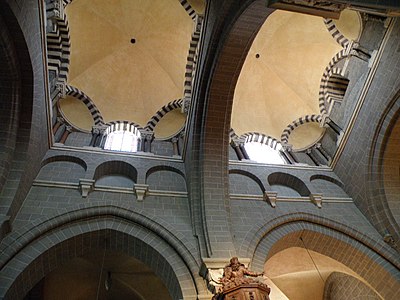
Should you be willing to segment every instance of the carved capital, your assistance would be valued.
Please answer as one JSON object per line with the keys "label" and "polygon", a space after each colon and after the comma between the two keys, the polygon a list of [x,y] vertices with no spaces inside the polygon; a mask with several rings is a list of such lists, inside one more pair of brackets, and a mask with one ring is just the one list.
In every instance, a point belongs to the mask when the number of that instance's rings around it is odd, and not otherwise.
{"label": "carved capital", "polygon": [[87,179],[79,179],[79,187],[81,194],[83,198],[86,198],[91,191],[93,190],[94,186],[95,180]]}
{"label": "carved capital", "polygon": [[188,114],[190,107],[191,102],[191,98],[190,97],[186,97],[183,99],[182,108],[182,112]]}
{"label": "carved capital", "polygon": [[59,116],[57,118],[57,122],[61,124],[64,124],[65,123],[65,119],[63,117]]}
{"label": "carved capital", "polygon": [[292,152],[293,148],[294,147],[290,144],[282,144],[282,146],[283,150],[288,152]]}
{"label": "carved capital", "polygon": [[63,99],[66,98],[66,84],[61,82],[57,82],[56,85],[56,89],[58,92],[59,97]]}
{"label": "carved capital", "polygon": [[135,184],[134,187],[136,195],[138,201],[143,201],[149,189],[149,186],[146,184]]}
{"label": "carved capital", "polygon": [[146,130],[140,130],[141,137],[143,141],[152,141],[154,138],[154,132]]}

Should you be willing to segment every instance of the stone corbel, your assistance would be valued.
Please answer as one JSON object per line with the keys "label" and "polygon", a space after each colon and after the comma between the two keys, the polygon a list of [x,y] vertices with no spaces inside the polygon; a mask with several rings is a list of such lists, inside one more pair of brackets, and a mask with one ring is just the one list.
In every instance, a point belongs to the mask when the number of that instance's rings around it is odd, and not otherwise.
{"label": "stone corbel", "polygon": [[86,198],[91,191],[93,190],[94,186],[95,180],[87,179],[79,179],[79,187],[81,194],[83,198]]}
{"label": "stone corbel", "polygon": [[149,189],[149,186],[146,184],[135,184],[134,187],[136,195],[138,201],[143,201]]}
{"label": "stone corbel", "polygon": [[277,198],[277,194],[279,193],[270,191],[265,191],[263,196],[264,200],[264,201],[268,202],[271,206],[271,207],[275,208],[276,206]]}
{"label": "stone corbel", "polygon": [[322,194],[310,194],[310,199],[313,204],[315,204],[318,208],[322,208]]}

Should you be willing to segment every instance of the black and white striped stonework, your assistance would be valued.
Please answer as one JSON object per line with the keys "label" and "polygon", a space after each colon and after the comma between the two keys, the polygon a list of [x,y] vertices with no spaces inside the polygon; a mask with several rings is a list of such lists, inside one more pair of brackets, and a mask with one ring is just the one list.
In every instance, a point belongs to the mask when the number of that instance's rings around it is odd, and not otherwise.
{"label": "black and white striped stonework", "polygon": [[349,42],[349,41],[338,29],[334,21],[330,19],[324,19],[324,22],[329,32],[338,44],[342,46],[344,48],[348,46]]}
{"label": "black and white striped stonework", "polygon": [[317,122],[317,123],[321,122],[322,119],[320,115],[316,115],[314,114],[312,115],[307,115],[298,119],[297,119],[288,125],[284,130],[281,136],[281,143],[284,145],[288,144],[289,137],[295,128],[300,126],[301,125],[312,122]]}
{"label": "black and white striped stonework", "polygon": [[239,137],[245,141],[245,143],[254,142],[260,142],[258,143],[264,144],[275,150],[280,150],[281,148],[281,142],[275,138],[261,133],[255,132],[249,132],[244,134]]}
{"label": "black and white striped stonework", "polygon": [[200,31],[195,31],[192,35],[188,54],[186,68],[185,72],[184,93],[184,98],[187,99],[191,99],[192,91],[192,85],[195,68],[196,49],[197,49],[200,38]]}
{"label": "black and white striped stonework", "polygon": [[159,121],[169,112],[175,109],[183,107],[182,106],[183,99],[178,99],[173,101],[172,101],[165,105],[159,110],[156,113],[147,123],[145,127],[146,130],[153,131]]}
{"label": "black and white striped stonework", "polygon": [[329,77],[325,89],[325,98],[326,102],[330,104],[334,101],[340,101],[343,99],[347,89],[349,83],[348,79],[342,76],[340,72],[342,70],[334,68],[331,73],[332,73]]}
{"label": "black and white striped stonework", "polygon": [[185,0],[179,0],[180,3],[185,10],[192,19],[195,20],[197,14],[196,13],[196,12],[189,3]]}
{"label": "black and white striped stonework", "polygon": [[326,94],[326,90],[330,76],[334,74],[341,74],[342,70],[339,68],[334,68],[337,63],[343,59],[349,56],[349,50],[350,49],[346,48],[338,52],[331,60],[328,65],[325,69],[320,82],[319,95],[319,107],[321,115],[327,114],[327,110],[326,103],[327,105]]}
{"label": "black and white striped stonework", "polygon": [[69,69],[70,57],[70,38],[69,33],[68,22],[64,14],[63,19],[57,20],[55,32],[49,32],[47,35],[47,41],[48,63],[48,69],[55,72],[56,76],[56,82],[65,84],[67,82]]}
{"label": "black and white striped stonework", "polygon": [[140,130],[144,129],[139,125],[133,122],[127,121],[117,120],[119,121],[111,121],[103,125],[108,128],[104,131],[104,135],[106,135],[112,132],[121,130],[122,131],[127,131],[131,132],[135,134],[140,134]]}
{"label": "black and white striped stonework", "polygon": [[100,112],[92,100],[82,91],[72,86],[68,85],[66,87],[66,94],[71,96],[83,102],[86,106],[90,112],[91,114],[95,125],[100,125],[104,124],[104,121],[102,116]]}

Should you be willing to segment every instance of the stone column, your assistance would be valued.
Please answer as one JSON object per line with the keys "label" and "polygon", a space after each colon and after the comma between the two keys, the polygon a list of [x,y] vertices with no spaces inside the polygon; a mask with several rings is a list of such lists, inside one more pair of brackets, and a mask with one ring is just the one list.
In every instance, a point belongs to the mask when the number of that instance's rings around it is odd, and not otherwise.
{"label": "stone column", "polygon": [[66,144],[65,143],[69,135],[73,130],[72,126],[68,125],[67,125],[63,134],[60,140],[61,145],[62,144]]}

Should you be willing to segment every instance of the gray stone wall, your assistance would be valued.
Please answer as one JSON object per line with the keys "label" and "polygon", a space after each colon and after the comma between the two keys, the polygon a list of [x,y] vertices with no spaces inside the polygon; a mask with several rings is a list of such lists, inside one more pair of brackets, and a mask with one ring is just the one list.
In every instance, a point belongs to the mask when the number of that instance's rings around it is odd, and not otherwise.
{"label": "gray stone wall", "polygon": [[17,134],[16,145],[12,159],[8,159],[10,166],[9,171],[11,175],[4,183],[4,187],[0,196],[1,201],[0,214],[7,214],[13,219],[21,206],[39,169],[41,160],[49,146],[46,116],[45,75],[43,60],[43,36],[41,36],[38,2],[33,0],[21,1],[8,0],[1,3],[1,13],[6,22],[8,30],[12,32],[13,42],[16,46],[19,66],[21,71],[21,100],[20,107],[19,120]]}

